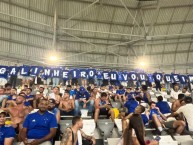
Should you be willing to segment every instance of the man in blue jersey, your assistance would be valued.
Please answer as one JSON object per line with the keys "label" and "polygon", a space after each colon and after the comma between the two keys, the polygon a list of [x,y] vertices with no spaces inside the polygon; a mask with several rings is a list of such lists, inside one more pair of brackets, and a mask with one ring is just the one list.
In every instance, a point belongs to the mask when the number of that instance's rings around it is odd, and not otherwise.
{"label": "man in blue jersey", "polygon": [[162,96],[158,96],[157,98],[158,102],[157,101],[156,106],[161,110],[159,111],[163,114],[171,113],[171,110],[169,104],[165,101],[163,101],[163,97]]}
{"label": "man in blue jersey", "polygon": [[123,97],[125,93],[125,90],[123,86],[121,84],[119,87],[119,91],[118,89],[116,92],[115,100],[120,100],[120,102],[123,102],[123,98],[125,97]]}
{"label": "man in blue jersey", "polygon": [[79,90],[80,91],[77,91],[75,99],[75,114],[76,116],[79,115],[81,107],[82,108],[87,108],[89,113],[89,114],[93,112],[94,102],[94,100],[90,99],[90,94],[86,90],[85,88],[81,86]]}
{"label": "man in blue jersey", "polygon": [[14,129],[11,125],[9,126],[10,125],[5,125],[6,117],[6,112],[4,112],[4,111],[0,109],[0,145],[12,145],[13,143],[14,138],[16,134]]}
{"label": "man in blue jersey", "polygon": [[42,99],[39,104],[38,106],[39,110],[38,112],[32,113],[27,116],[24,122],[23,127],[21,134],[21,137],[24,145],[28,144],[39,145],[39,144],[44,145],[51,145],[51,141],[54,136],[55,136],[57,127],[57,123],[56,118],[54,114],[47,111],[48,109],[48,100],[44,99]]}
{"label": "man in blue jersey", "polygon": [[165,134],[165,131],[164,131],[162,126],[165,126],[166,128],[175,129],[176,133],[176,135],[180,135],[184,130],[185,126],[185,122],[181,120],[179,120],[167,121],[166,115],[165,117],[162,113],[161,113],[159,108],[155,106],[157,105],[156,104],[155,102],[151,102],[150,105],[149,119],[151,124],[152,125],[156,127],[159,132],[159,134]]}

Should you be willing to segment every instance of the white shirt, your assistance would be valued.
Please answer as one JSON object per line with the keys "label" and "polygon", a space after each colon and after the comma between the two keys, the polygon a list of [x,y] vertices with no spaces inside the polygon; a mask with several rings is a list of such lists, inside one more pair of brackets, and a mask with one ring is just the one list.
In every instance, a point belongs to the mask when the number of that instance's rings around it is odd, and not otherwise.
{"label": "white shirt", "polygon": [[192,116],[193,108],[193,104],[186,104],[185,106],[181,106],[176,112],[177,113],[183,113],[187,121],[188,125],[190,131],[193,131],[193,114]]}
{"label": "white shirt", "polygon": [[171,90],[171,97],[172,97],[176,99],[178,99],[178,95],[182,93],[180,90],[177,92],[173,90]]}

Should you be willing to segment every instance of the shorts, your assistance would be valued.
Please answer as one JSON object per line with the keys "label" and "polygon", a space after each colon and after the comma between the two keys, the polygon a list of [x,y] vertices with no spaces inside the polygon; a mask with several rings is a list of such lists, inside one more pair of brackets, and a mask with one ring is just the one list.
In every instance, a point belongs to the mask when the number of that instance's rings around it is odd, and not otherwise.
{"label": "shorts", "polygon": [[112,108],[113,112],[114,110],[115,119],[118,119],[119,115],[119,110],[116,108]]}
{"label": "shorts", "polygon": [[164,122],[165,127],[168,128],[173,129],[174,127],[173,128],[174,121],[170,121],[168,122]]}
{"label": "shorts", "polygon": [[74,114],[74,110],[73,110],[69,112],[63,111],[60,112],[61,116],[73,116]]}
{"label": "shorts", "polygon": [[100,111],[99,115],[107,115],[108,117],[109,113],[109,110],[107,110],[103,108],[104,109],[100,109]]}

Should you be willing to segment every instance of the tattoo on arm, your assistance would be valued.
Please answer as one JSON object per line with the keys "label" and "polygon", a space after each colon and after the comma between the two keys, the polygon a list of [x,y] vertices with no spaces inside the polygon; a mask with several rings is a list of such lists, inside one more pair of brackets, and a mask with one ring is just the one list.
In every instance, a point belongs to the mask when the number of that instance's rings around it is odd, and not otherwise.
{"label": "tattoo on arm", "polygon": [[62,145],[66,145],[69,139],[72,134],[71,130],[67,128],[64,132],[62,137],[61,144]]}
{"label": "tattoo on arm", "polygon": [[90,136],[86,135],[82,130],[81,133],[82,137],[87,138],[85,139],[91,140],[92,138],[92,136]]}

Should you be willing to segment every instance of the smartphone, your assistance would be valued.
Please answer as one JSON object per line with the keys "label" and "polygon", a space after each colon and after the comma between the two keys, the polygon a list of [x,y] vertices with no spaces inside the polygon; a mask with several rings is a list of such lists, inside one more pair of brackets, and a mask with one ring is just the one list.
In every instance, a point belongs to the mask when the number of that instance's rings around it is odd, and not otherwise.
{"label": "smartphone", "polygon": [[159,142],[161,138],[162,137],[157,136],[156,135],[155,140]]}

